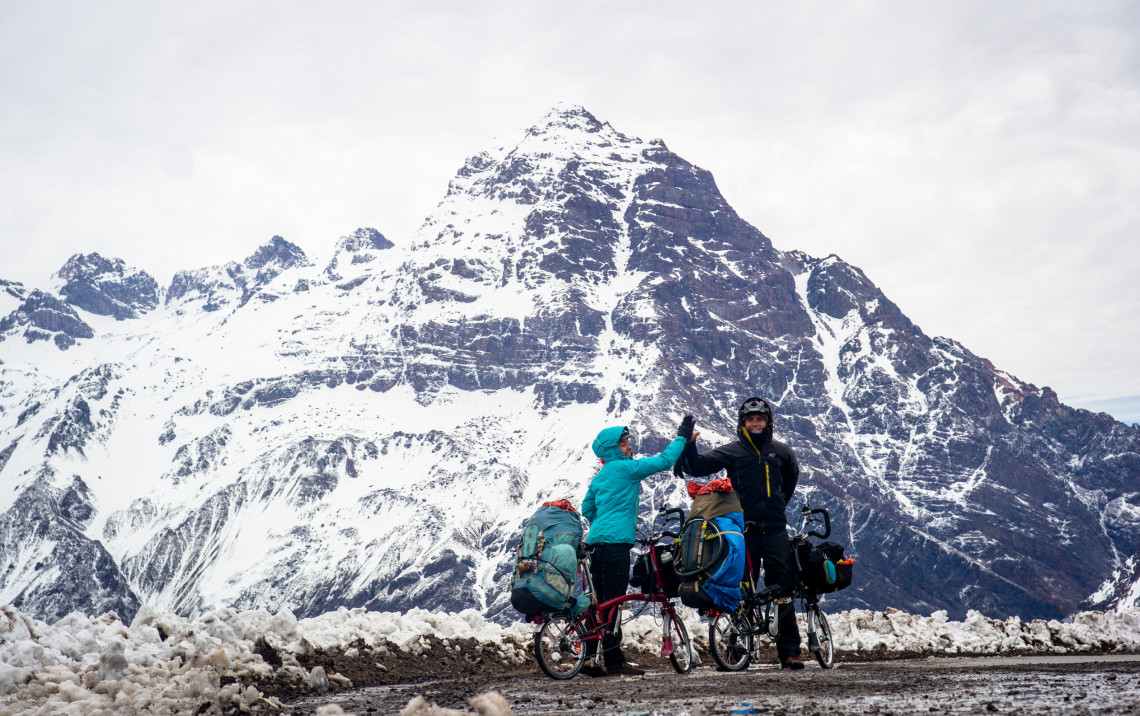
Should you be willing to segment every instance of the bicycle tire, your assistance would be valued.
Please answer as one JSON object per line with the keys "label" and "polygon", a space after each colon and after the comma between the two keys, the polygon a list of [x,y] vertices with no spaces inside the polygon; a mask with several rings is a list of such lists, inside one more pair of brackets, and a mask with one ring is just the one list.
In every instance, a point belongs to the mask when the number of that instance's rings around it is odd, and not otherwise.
{"label": "bicycle tire", "polygon": [[737,615],[720,613],[709,623],[709,647],[719,671],[736,671],[746,669],[750,662],[754,636],[741,629],[741,622]]}
{"label": "bicycle tire", "polygon": [[807,618],[814,621],[815,630],[818,642],[818,648],[814,651],[814,655],[821,667],[825,669],[830,669],[834,667],[834,648],[833,637],[826,616],[818,606],[809,608]]}
{"label": "bicycle tire", "polygon": [[669,657],[671,663],[675,671],[680,674],[688,674],[692,670],[694,663],[691,640],[684,625],[679,616],[674,613],[667,616],[672,622],[671,636],[673,645],[673,650]]}
{"label": "bicycle tire", "polygon": [[545,674],[553,679],[564,680],[572,678],[579,673],[585,662],[586,650],[581,640],[582,632],[580,624],[576,624],[565,615],[556,615],[545,621],[535,636],[534,653],[540,667]]}

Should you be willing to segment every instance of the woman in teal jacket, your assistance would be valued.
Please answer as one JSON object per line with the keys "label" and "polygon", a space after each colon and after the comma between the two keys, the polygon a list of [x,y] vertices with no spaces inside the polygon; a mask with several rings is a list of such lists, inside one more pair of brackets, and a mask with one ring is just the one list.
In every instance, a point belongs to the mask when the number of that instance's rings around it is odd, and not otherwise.
{"label": "woman in teal jacket", "polygon": [[[671,468],[681,454],[688,436],[679,435],[657,456],[633,460],[628,427],[618,426],[601,430],[593,444],[593,452],[603,461],[603,468],[593,477],[582,505],[582,514],[591,522],[587,541],[592,547],[591,572],[599,603],[623,595],[628,589],[631,551],[635,537],[641,482],[651,475]],[[611,674],[637,675],[645,672],[627,665],[620,647],[621,633],[606,638],[603,642],[605,669],[588,668],[583,671],[592,676]]]}

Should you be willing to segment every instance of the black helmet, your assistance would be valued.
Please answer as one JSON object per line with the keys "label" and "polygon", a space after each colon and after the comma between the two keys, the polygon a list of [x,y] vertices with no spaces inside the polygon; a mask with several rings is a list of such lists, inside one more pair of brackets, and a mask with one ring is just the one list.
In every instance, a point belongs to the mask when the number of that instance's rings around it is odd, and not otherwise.
{"label": "black helmet", "polygon": [[773,425],[773,416],[771,408],[765,400],[757,397],[751,397],[742,403],[738,412],[738,426],[743,427],[746,416],[752,414],[762,414],[766,416],[769,428]]}

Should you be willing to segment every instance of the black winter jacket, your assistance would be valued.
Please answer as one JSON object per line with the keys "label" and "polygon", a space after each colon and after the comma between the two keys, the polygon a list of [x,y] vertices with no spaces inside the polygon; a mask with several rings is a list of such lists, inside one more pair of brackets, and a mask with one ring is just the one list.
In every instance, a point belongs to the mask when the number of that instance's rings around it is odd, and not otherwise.
{"label": "black winter jacket", "polygon": [[708,476],[723,469],[740,497],[745,521],[756,522],[762,532],[778,531],[786,527],[785,507],[794,493],[799,477],[799,466],[794,451],[784,443],[772,439],[770,429],[766,429],[758,438],[753,435],[751,442],[744,434],[744,427],[737,431],[737,441],[723,445],[713,450],[698,454],[695,442],[687,443],[681,458],[685,471],[696,477]]}

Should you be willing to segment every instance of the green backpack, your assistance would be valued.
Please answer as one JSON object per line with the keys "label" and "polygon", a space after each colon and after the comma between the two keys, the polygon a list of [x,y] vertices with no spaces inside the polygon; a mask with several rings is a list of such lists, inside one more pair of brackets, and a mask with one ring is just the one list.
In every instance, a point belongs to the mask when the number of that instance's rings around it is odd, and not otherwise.
{"label": "green backpack", "polygon": [[516,551],[515,569],[512,575],[511,590],[511,605],[529,619],[546,612],[571,611],[578,614],[589,606],[589,595],[574,597],[573,592],[583,531],[580,517],[576,512],[553,505],[540,507],[528,521]]}

